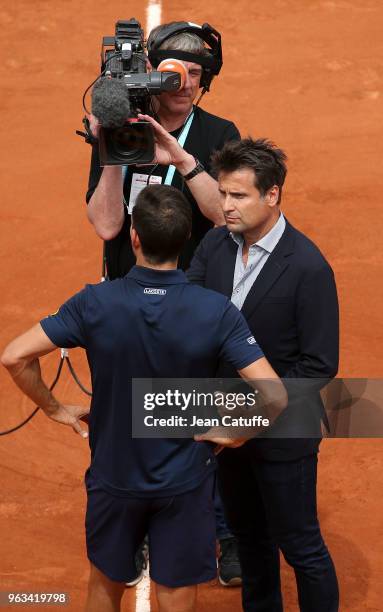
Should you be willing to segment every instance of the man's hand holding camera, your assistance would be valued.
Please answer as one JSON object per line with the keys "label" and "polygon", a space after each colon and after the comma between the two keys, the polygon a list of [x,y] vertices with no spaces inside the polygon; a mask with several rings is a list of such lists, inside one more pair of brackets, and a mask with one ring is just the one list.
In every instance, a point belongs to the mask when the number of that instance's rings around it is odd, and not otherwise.
{"label": "man's hand holding camera", "polygon": [[184,150],[179,144],[176,138],[164,129],[151,115],[139,114],[137,118],[149,122],[153,128],[155,137],[155,154],[154,163],[162,165],[174,165],[181,174],[185,175],[191,171],[196,166],[195,158]]}
{"label": "man's hand holding camera", "polygon": [[[141,120],[147,121],[153,128],[155,136],[155,156],[152,163],[167,166],[174,165],[181,174],[185,175],[194,169],[196,163],[194,156],[186,152],[179,144],[176,138],[164,129],[151,115],[139,114],[138,117]],[[94,114],[89,114],[89,122],[91,131],[94,137],[98,138],[99,132],[101,125],[97,118]]]}

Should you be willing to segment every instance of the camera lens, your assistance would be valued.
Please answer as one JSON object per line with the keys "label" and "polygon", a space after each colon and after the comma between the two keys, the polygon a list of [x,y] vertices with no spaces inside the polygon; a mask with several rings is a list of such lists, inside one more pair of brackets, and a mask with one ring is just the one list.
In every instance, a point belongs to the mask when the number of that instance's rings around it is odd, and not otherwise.
{"label": "camera lens", "polygon": [[148,144],[148,140],[146,131],[140,130],[139,126],[129,125],[117,129],[114,134],[114,143],[116,151],[119,155],[129,154],[129,151],[147,149]]}
{"label": "camera lens", "polygon": [[125,165],[137,163],[151,163],[154,157],[154,135],[153,130],[150,124],[146,122],[136,122],[138,123],[127,124],[119,128],[110,129],[104,128],[100,131],[100,160],[102,165],[113,165],[118,164]]}

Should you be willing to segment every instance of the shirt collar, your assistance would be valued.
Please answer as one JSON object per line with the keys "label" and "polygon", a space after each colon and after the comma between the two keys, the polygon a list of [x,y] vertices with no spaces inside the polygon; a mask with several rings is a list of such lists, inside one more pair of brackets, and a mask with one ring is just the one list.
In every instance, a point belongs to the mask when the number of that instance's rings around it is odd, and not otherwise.
{"label": "shirt collar", "polygon": [[183,271],[179,269],[169,270],[160,270],[134,265],[125,278],[131,278],[139,282],[154,285],[167,285],[187,283],[188,281]]}
{"label": "shirt collar", "polygon": [[[281,212],[278,220],[268,233],[255,243],[254,244],[260,247],[269,253],[272,253],[280,239],[281,238],[286,226],[286,222],[283,213]],[[230,235],[234,241],[239,245],[243,244],[243,235],[231,232]]]}

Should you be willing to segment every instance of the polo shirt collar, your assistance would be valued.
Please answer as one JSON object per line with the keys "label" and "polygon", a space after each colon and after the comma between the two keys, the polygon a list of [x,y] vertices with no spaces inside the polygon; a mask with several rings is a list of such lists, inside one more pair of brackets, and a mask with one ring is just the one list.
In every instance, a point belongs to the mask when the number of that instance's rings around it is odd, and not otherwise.
{"label": "polo shirt collar", "polygon": [[187,283],[188,281],[183,271],[179,269],[169,270],[160,270],[136,265],[135,264],[126,276],[126,278],[131,278],[139,282],[143,282],[147,284],[158,285],[170,285],[183,283]]}

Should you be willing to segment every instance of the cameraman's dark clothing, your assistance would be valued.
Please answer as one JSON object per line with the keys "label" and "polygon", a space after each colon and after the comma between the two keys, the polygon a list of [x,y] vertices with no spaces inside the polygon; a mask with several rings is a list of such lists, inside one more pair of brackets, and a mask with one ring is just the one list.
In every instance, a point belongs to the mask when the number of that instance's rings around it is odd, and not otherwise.
{"label": "cameraman's dark clothing", "polygon": [[[213,152],[222,148],[227,141],[240,139],[240,135],[235,125],[231,122],[211,114],[196,106],[192,124],[183,149],[193,155],[203,164],[208,173],[210,172],[210,158]],[[135,263],[135,258],[130,244],[129,232],[131,223],[130,216],[125,207],[125,221],[119,234],[114,238],[106,242],[106,260],[109,279],[123,277]],[[173,186],[184,192],[191,205],[193,217],[192,235],[182,252],[179,259],[179,267],[184,270],[188,268],[194,252],[200,241],[208,230],[212,228],[213,223],[203,215],[181,175],[176,171],[172,182]],[[98,147],[94,145],[93,149],[88,188],[86,199],[88,203],[98,184],[102,171],[99,162]],[[129,166],[124,184],[124,195],[128,203],[133,173],[150,174],[154,166],[134,166]],[[168,166],[158,166],[154,171],[154,175],[161,176],[163,183],[168,170]],[[170,133],[177,139],[182,128]]]}

